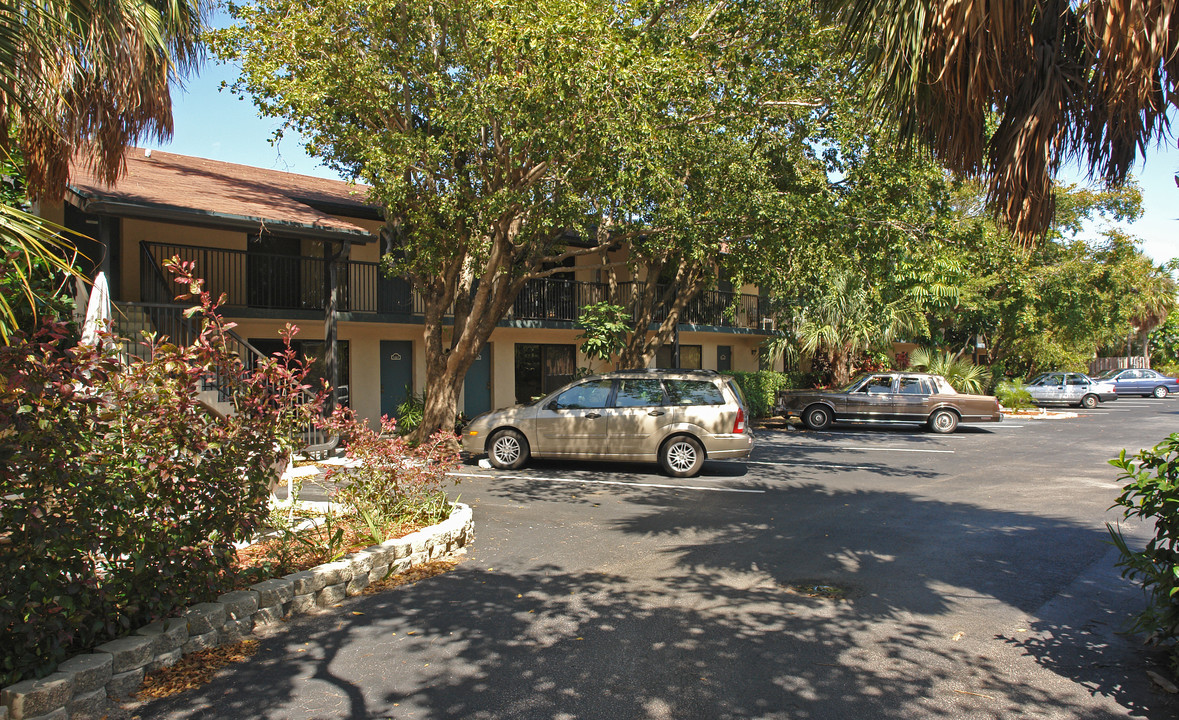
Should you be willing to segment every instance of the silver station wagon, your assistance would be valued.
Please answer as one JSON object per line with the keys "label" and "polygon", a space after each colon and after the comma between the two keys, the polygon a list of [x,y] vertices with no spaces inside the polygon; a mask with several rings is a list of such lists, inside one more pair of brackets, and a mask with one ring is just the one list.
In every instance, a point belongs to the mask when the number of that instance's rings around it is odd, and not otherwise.
{"label": "silver station wagon", "polygon": [[698,474],[706,458],[721,459],[746,457],[752,450],[752,434],[746,425],[748,410],[736,381],[712,371],[674,370],[637,370],[612,372],[575,381],[532,403],[486,413],[474,418],[462,431],[463,450],[475,455],[486,453],[492,465],[503,470],[521,468],[531,457],[624,461],[658,462],[666,474],[685,478]]}

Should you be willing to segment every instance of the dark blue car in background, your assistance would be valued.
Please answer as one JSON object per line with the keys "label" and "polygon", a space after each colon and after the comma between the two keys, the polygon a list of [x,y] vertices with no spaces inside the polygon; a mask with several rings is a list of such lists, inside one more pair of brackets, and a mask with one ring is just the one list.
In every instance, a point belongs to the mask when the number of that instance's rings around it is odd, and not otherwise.
{"label": "dark blue car in background", "polygon": [[1113,369],[1098,375],[1096,379],[1114,382],[1118,396],[1133,395],[1152,396],[1158,398],[1165,398],[1170,393],[1179,393],[1179,379],[1163,375],[1151,369]]}

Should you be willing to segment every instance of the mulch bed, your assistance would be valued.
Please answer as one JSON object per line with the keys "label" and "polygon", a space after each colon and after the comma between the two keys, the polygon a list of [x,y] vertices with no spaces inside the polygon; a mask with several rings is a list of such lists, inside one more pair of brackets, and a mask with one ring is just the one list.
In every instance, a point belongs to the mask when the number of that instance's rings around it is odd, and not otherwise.
{"label": "mulch bed", "polygon": [[[301,543],[294,542],[286,562],[280,565],[275,563],[284,542],[283,538],[270,538],[238,550],[235,570],[240,574],[244,574],[247,580],[241,589],[258,581],[249,578],[251,570],[267,570],[276,576],[280,576],[308,569],[329,561],[324,555]],[[350,529],[344,528],[343,546],[345,555],[374,545],[369,538],[363,538]],[[402,524],[386,529],[386,539],[402,538],[427,526],[420,524]],[[314,546],[323,546],[326,542],[329,532],[328,528],[322,526],[304,531],[300,535],[311,541]]]}

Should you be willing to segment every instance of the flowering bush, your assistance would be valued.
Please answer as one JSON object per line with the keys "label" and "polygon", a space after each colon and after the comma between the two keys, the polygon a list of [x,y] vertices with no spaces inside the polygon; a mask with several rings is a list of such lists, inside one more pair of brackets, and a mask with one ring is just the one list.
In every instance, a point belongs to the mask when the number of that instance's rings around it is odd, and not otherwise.
{"label": "flowering bush", "polygon": [[355,466],[331,470],[328,477],[338,485],[334,498],[355,512],[356,529],[375,543],[384,542],[390,527],[406,523],[427,525],[442,521],[449,516],[450,506],[445,493],[446,486],[455,482],[451,473],[458,465],[458,455],[453,433],[438,431],[427,442],[414,446],[396,433],[396,421],[386,416],[381,419],[381,432],[377,433],[357,418],[351,408],[338,408],[324,425],[334,433],[338,433],[347,447],[347,458],[358,461]]}
{"label": "flowering bush", "polygon": [[869,352],[864,353],[853,360],[852,367],[852,376],[868,372],[878,372],[891,369],[893,360],[885,352]]}
{"label": "flowering bush", "polygon": [[[70,345],[65,326],[50,324],[32,337],[18,335],[0,350],[0,572],[6,585],[0,600],[0,686],[49,672],[63,659],[191,603],[211,599],[231,586],[234,541],[251,536],[266,516],[268,491],[277,478],[276,465],[294,447],[296,431],[317,416],[323,393],[310,403],[303,397],[306,368],[289,352],[247,368],[230,348],[227,324],[187,263],[171,265],[188,291],[180,297],[198,303],[186,315],[199,324],[193,344],[181,346],[149,337],[147,359],[120,364],[110,353],[119,340],[108,335],[97,348]],[[236,413],[223,418],[199,401],[199,392],[212,381],[229,390]]]}

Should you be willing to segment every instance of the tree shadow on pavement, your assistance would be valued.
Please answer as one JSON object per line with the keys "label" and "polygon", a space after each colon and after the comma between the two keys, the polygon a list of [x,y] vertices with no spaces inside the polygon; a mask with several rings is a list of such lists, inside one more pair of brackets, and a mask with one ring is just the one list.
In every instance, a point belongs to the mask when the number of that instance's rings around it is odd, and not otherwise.
{"label": "tree shadow on pavement", "polygon": [[[601,527],[570,528],[568,542],[596,550],[521,563],[508,573],[477,553],[454,572],[390,591],[346,600],[329,615],[297,618],[263,644],[253,660],[226,671],[205,688],[138,708],[141,718],[701,718],[1005,718],[1021,715],[1081,718],[1144,716],[1173,710],[1167,699],[1125,679],[1145,662],[1124,645],[1084,645],[1077,662],[1064,662],[1061,644],[1072,642],[1068,607],[1044,616],[1054,627],[1036,629],[1032,614],[1104,550],[1097,532],[1059,520],[920,499],[894,492],[839,492],[814,484],[777,489],[755,504],[733,495],[688,493],[634,496],[636,513]],[[1035,635],[1012,643],[1015,631],[981,633],[968,612],[980,598],[999,604]],[[792,523],[781,513],[822,516],[822,524]],[[1046,568],[1042,560],[1050,551],[1061,561]],[[607,547],[592,545],[604,532],[612,538]],[[537,531],[502,527],[496,533]]]}

